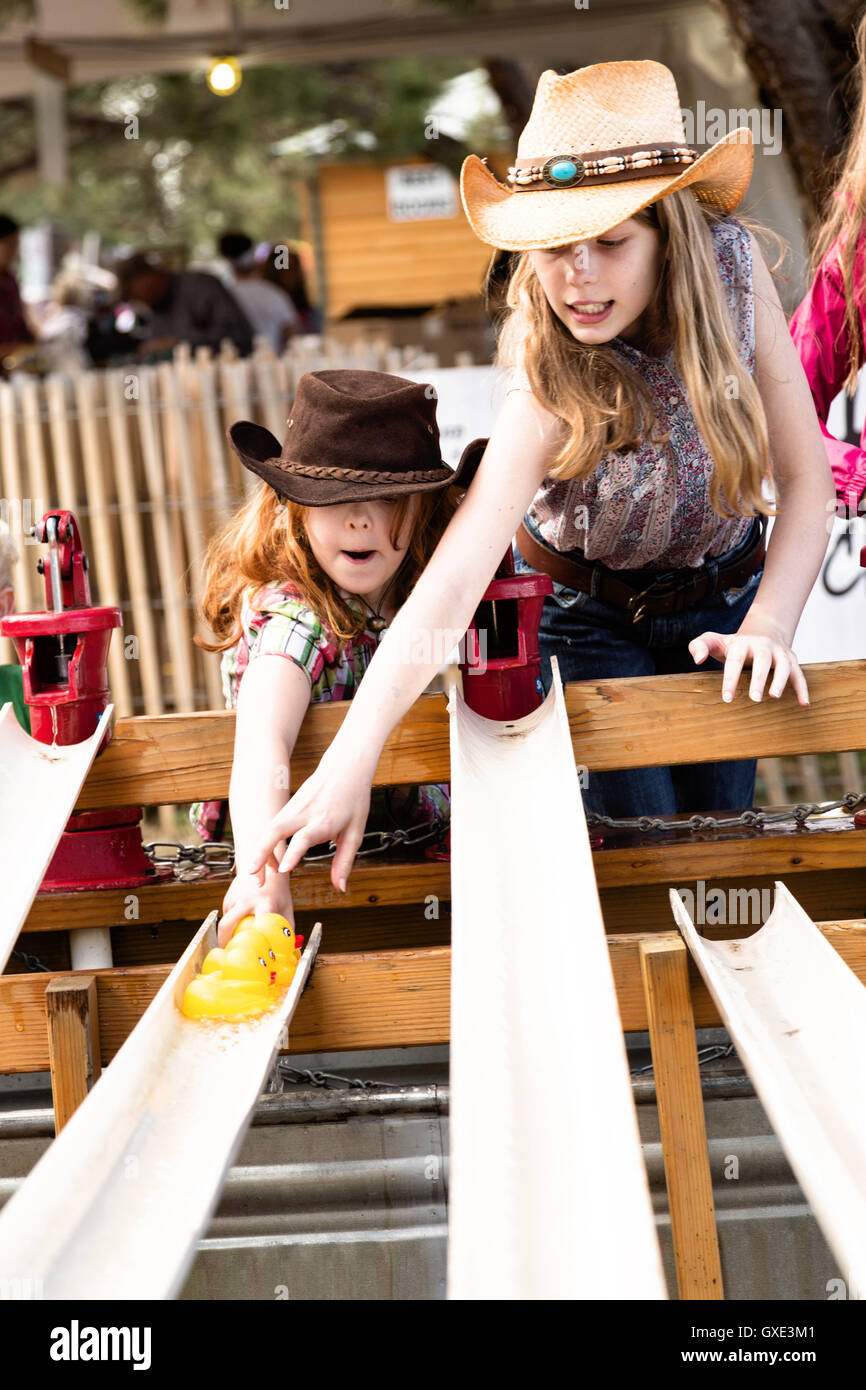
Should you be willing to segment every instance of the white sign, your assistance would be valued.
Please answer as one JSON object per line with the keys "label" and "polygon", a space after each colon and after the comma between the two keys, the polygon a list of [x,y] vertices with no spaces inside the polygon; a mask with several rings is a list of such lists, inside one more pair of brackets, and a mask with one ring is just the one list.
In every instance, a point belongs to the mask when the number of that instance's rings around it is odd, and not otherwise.
{"label": "white sign", "polygon": [[387,209],[389,219],[399,221],[454,218],[458,211],[457,184],[447,167],[436,165],[413,165],[387,168],[386,174]]}

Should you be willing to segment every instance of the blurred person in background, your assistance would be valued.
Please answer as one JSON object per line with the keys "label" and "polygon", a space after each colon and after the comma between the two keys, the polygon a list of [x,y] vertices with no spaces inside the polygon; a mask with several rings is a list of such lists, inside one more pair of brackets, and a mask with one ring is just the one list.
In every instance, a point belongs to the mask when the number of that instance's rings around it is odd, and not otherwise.
{"label": "blurred person in background", "polygon": [[224,339],[230,340],[242,356],[252,351],[252,328],[240,304],[216,277],[206,272],[189,270],[173,271],[167,269],[153,253],[139,252],[116,264],[121,297],[133,307],[141,306],[143,323],[139,332],[139,355],[143,357],[168,356],[177,344],[186,343],[191,347],[206,346],[218,353]]}
{"label": "blurred person in background", "polygon": [[263,272],[265,280],[277,286],[290,298],[301,321],[301,332],[307,334],[320,333],[322,326],[321,314],[309,299],[300,255],[285,244],[274,244],[265,262]]}
{"label": "blurred person in background", "polygon": [[229,264],[232,276],[229,288],[251,323],[254,334],[265,336],[277,355],[281,354],[286,343],[293,334],[302,331],[301,319],[289,294],[264,278],[264,268],[271,249],[266,244],[256,247],[249,236],[242,232],[229,232],[220,237],[219,248],[220,254]]}
{"label": "blurred person in background", "polygon": [[5,375],[3,361],[17,348],[34,342],[34,335],[26,319],[17,280],[11,269],[19,250],[19,225],[10,215],[0,213],[0,375]]}

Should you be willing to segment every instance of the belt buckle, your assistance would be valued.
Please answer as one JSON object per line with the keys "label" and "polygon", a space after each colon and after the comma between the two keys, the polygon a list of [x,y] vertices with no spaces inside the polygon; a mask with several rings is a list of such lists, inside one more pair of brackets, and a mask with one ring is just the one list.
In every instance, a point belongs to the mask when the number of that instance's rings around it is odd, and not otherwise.
{"label": "belt buckle", "polygon": [[662,571],[645,589],[634,595],[627,601],[626,610],[631,616],[633,624],[639,622],[645,613],[646,605],[643,601],[663,580],[670,582],[671,571]]}

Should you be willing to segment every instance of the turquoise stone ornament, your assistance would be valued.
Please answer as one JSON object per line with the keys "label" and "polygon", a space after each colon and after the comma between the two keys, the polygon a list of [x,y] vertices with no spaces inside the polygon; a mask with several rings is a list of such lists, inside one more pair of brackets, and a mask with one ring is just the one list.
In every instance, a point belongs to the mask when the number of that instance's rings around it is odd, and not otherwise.
{"label": "turquoise stone ornament", "polygon": [[542,174],[550,185],[561,187],[569,187],[581,181],[584,176],[585,170],[583,162],[575,156],[558,156],[550,159],[545,163]]}

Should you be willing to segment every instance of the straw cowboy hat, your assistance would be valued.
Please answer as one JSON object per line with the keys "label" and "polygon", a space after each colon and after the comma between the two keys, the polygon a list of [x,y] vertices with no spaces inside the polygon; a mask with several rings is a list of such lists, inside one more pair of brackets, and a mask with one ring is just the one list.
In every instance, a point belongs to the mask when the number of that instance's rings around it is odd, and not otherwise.
{"label": "straw cowboy hat", "polygon": [[521,136],[507,186],[499,181],[475,154],[465,160],[461,174],[461,195],[469,222],[479,239],[505,251],[548,248],[597,237],[663,196],[690,186],[697,198],[728,214],[742,201],[754,164],[751,129],[739,126],[702,155],[687,146],[676,85],[670,69],[654,61],[623,61],[588,66],[561,77],[549,69],[540,78],[530,119]]}
{"label": "straw cowboy hat", "polygon": [[305,373],[298,381],[282,449],[276,437],[262,426],[250,421],[235,422],[228,431],[229,441],[245,466],[272,486],[279,496],[306,506],[323,506],[355,500],[395,499],[413,492],[437,491],[452,485],[468,489],[488,441],[478,438],[466,446],[455,470],[442,460],[436,416],[436,395],[432,386],[376,371],[338,369]]}

